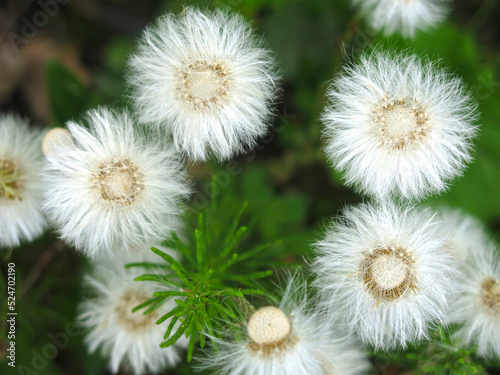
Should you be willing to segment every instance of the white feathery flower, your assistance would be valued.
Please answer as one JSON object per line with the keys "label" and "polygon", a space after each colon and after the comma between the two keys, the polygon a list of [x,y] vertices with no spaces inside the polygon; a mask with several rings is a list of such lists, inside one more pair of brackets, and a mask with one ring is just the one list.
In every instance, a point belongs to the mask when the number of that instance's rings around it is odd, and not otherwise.
{"label": "white feathery flower", "polygon": [[229,339],[225,340],[216,340],[219,348],[216,354],[211,353],[198,361],[198,368],[217,370],[219,374],[244,375],[330,375],[334,374],[355,375],[364,373],[369,366],[365,353],[355,342],[352,338],[337,336],[318,311],[310,311],[306,306],[307,300],[304,291],[306,287],[298,285],[293,279],[286,290],[279,307],[269,306],[261,308],[252,314],[246,326],[246,330],[236,335],[244,338],[238,341]]}
{"label": "white feathery flower", "polygon": [[437,68],[434,63],[419,60],[417,56],[401,54],[393,56],[387,53],[374,51],[361,57],[359,64],[348,68],[337,78],[328,91],[330,102],[322,116],[328,139],[326,153],[338,170],[344,172],[347,185],[354,185],[364,193],[380,198],[396,195],[410,199],[420,199],[431,193],[443,192],[447,187],[448,181],[461,174],[465,164],[471,160],[471,141],[477,130],[474,124],[476,107],[465,90],[462,81]]}
{"label": "white feathery flower", "polygon": [[42,143],[43,136],[41,131],[30,129],[27,122],[13,115],[0,115],[0,247],[12,247],[20,245],[20,241],[27,240],[31,241],[42,233],[46,225],[46,221],[42,211],[42,185],[39,173],[43,166]]}
{"label": "white feathery flower", "polygon": [[398,32],[407,37],[414,37],[418,30],[426,30],[435,26],[446,18],[449,12],[449,0],[353,0],[354,4],[358,5],[362,13],[367,19],[369,25],[377,31],[384,30],[386,34],[392,34]]}
{"label": "white feathery flower", "polygon": [[266,134],[268,122],[272,114],[271,106],[278,91],[274,59],[270,51],[265,48],[261,39],[254,36],[250,27],[243,17],[218,10],[211,12],[203,12],[196,8],[189,7],[180,15],[168,14],[146,29],[137,52],[130,61],[131,69],[129,80],[134,89],[132,97],[141,120],[164,129],[171,134],[178,149],[194,160],[206,160],[211,151],[218,160],[225,160],[255,144],[258,137]]}
{"label": "white feathery flower", "polygon": [[462,268],[463,274],[461,283],[463,292],[458,295],[451,304],[450,321],[464,324],[456,334],[467,344],[477,344],[478,348],[477,354],[484,357],[496,356],[500,360],[500,257],[495,244],[490,239],[488,242],[478,241],[468,253],[468,258],[462,262]]}
{"label": "white feathery flower", "polygon": [[408,343],[428,337],[428,327],[435,323],[443,323],[447,312],[448,299],[455,291],[453,278],[457,272],[449,252],[444,251],[445,238],[431,211],[408,207],[399,207],[389,203],[378,205],[362,205],[345,209],[341,220],[334,223],[323,240],[316,244],[317,256],[312,268],[317,275],[316,285],[320,293],[323,307],[328,310],[333,322],[344,326],[347,331],[355,333],[364,343],[372,345],[377,349],[387,350],[399,347],[406,348]]}
{"label": "white feathery flower", "polygon": [[[86,276],[86,282],[94,294],[93,298],[81,303],[79,307],[79,321],[88,331],[85,341],[91,354],[99,349],[104,357],[109,358],[109,368],[115,374],[123,367],[131,370],[134,374],[139,375],[146,373],[157,373],[180,362],[180,354],[188,342],[182,338],[174,345],[164,349],[159,346],[164,340],[165,324],[157,325],[156,321],[163,315],[170,311],[177,305],[173,300],[169,300],[152,312],[144,314],[145,309],[132,312],[135,307],[151,298],[153,293],[162,289],[158,284],[133,280],[146,272],[141,268],[124,269],[124,264],[140,261],[156,262],[145,251],[140,258],[127,256],[112,262],[100,262],[95,267],[92,274]],[[164,323],[168,326],[170,319]]]}
{"label": "white feathery flower", "polygon": [[470,255],[468,254],[475,252],[481,244],[485,244],[490,241],[489,237],[483,224],[476,219],[463,213],[457,209],[444,208],[439,211],[439,218],[443,232],[448,238],[445,248],[451,251],[452,256],[459,262],[456,263],[462,263],[466,261]]}
{"label": "white feathery flower", "polygon": [[116,256],[161,242],[177,224],[175,218],[179,211],[179,200],[190,192],[185,182],[185,173],[172,147],[162,141],[154,140],[152,136],[134,129],[133,119],[125,112],[112,112],[106,109],[89,111],[87,118],[90,129],[73,122],[68,123],[69,134],[59,130],[57,134],[49,133],[44,144],[48,161],[44,174],[46,178],[46,195],[44,208],[64,239],[86,255],[93,257],[100,253]]}

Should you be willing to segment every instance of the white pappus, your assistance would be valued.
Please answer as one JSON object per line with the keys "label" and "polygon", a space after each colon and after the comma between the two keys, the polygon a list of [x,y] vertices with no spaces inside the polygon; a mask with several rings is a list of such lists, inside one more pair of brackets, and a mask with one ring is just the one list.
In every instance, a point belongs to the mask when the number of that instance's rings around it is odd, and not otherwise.
{"label": "white pappus", "polygon": [[110,256],[119,256],[160,242],[175,229],[180,200],[189,194],[184,169],[176,156],[174,149],[165,142],[153,138],[153,135],[142,132],[135,128],[133,118],[126,112],[114,112],[104,108],[87,112],[86,120],[89,129],[72,121],[68,123],[68,132],[59,130],[57,134],[49,133],[44,144],[48,161],[45,171],[45,198],[44,209],[64,239],[86,255],[93,257],[100,253],[106,253]]}
{"label": "white pappus", "polygon": [[[155,310],[147,314],[143,314],[146,308],[132,312],[135,307],[151,298],[154,292],[163,290],[160,284],[138,281],[133,279],[145,273],[145,269],[136,267],[125,269],[124,264],[138,262],[159,262],[145,250],[142,256],[124,256],[119,261],[101,260],[95,264],[92,273],[86,276],[86,282],[93,296],[79,305],[79,323],[88,330],[85,341],[91,354],[99,349],[103,356],[109,358],[109,369],[116,374],[122,366],[137,375],[148,373],[158,373],[166,368],[175,366],[181,359],[181,354],[187,345],[187,341],[183,338],[179,339],[176,344],[167,348],[161,348],[160,344],[164,341],[164,334],[170,320],[166,320],[164,324],[157,325],[155,321],[178,305],[172,299],[168,300]],[[154,272],[148,269],[148,273]]]}
{"label": "white pappus", "polygon": [[176,148],[194,160],[206,160],[211,153],[219,160],[225,160],[255,144],[258,137],[265,135],[272,112],[271,106],[275,99],[278,89],[274,57],[264,46],[262,40],[254,35],[249,25],[240,15],[232,14],[220,10],[203,12],[195,7],[189,7],[179,15],[167,14],[145,30],[137,52],[130,60],[131,71],[128,77],[133,90],[131,96],[141,121],[158,127],[173,135]]}
{"label": "white pappus", "polygon": [[445,19],[449,12],[449,0],[353,0],[354,4],[359,6],[362,14],[367,20],[370,26],[376,30],[384,30],[386,34],[391,34],[398,32],[407,37],[415,37],[417,30],[426,30],[435,26],[440,22]]}
{"label": "white pappus", "polygon": [[484,357],[495,357],[500,360],[500,258],[497,245],[489,238],[488,241],[480,241],[467,253],[467,257],[461,264],[462,275],[460,284],[461,288],[461,293],[457,295],[451,304],[451,310],[450,321],[463,324],[456,334],[464,344],[477,344],[477,354]]}
{"label": "white pappus", "polygon": [[279,306],[266,306],[255,311],[237,335],[241,339],[227,338],[223,340],[216,340],[219,350],[215,353],[208,353],[205,357],[199,358],[197,368],[210,369],[220,374],[243,375],[332,375],[336,374],[351,375],[363,374],[369,367],[369,363],[363,350],[352,337],[338,335],[334,328],[328,325],[320,311],[307,306],[314,306],[315,302],[307,300],[306,286],[296,279],[290,279]]}
{"label": "white pappus", "polygon": [[460,79],[452,76],[429,61],[419,59],[416,55],[406,54],[395,55],[380,51],[362,54],[359,64],[349,66],[333,83],[328,91],[329,102],[322,117],[326,128],[325,133],[327,140],[326,153],[337,169],[345,174],[346,184],[355,186],[362,192],[381,199],[398,196],[408,199],[421,199],[429,194],[443,192],[453,178],[462,174],[465,164],[471,160],[472,139],[477,134],[475,106]]}
{"label": "white pappus", "polygon": [[408,343],[427,338],[429,327],[437,323],[444,323],[448,309],[448,300],[455,292],[455,278],[457,271],[449,252],[444,251],[445,238],[431,211],[412,207],[401,207],[388,202],[378,205],[366,204],[346,208],[340,219],[334,222],[326,233],[326,237],[316,244],[316,257],[312,267],[317,276],[315,283],[320,295],[322,306],[328,310],[333,324],[341,325],[346,331],[354,333],[365,343],[372,345],[377,349],[387,350],[406,347]]}
{"label": "white pappus", "polygon": [[0,116],[0,247],[15,247],[20,245],[21,241],[26,240],[30,241],[42,234],[46,224],[46,219],[42,212],[42,185],[40,173],[44,162],[42,151],[42,144],[43,132],[35,129],[30,129],[27,122],[16,116],[5,114]]}

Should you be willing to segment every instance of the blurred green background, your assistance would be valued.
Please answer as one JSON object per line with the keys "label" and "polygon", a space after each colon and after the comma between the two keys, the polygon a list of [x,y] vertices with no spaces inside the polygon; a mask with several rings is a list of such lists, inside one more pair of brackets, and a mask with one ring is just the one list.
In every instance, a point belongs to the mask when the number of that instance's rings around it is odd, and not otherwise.
{"label": "blurred green background", "polygon": [[[429,199],[427,203],[460,208],[482,220],[496,237],[500,232],[500,25],[500,2],[496,0],[455,0],[449,20],[428,33],[420,33],[414,41],[377,35],[369,29],[346,0],[215,0],[211,1],[121,0],[59,0],[57,9],[45,7],[51,0],[16,0],[0,4],[0,111],[17,113],[32,120],[34,126],[57,126],[97,105],[124,106],[128,102],[125,82],[126,64],[145,25],[167,12],[181,12],[184,6],[225,7],[243,14],[266,40],[278,58],[281,69],[283,93],[277,106],[275,123],[268,136],[260,140],[258,149],[225,165],[209,163],[188,166],[199,193],[194,202],[203,202],[211,176],[215,173],[221,185],[227,185],[222,194],[231,194],[235,202],[250,201],[248,216],[255,222],[254,235],[260,241],[284,240],[277,254],[283,264],[301,263],[310,258],[310,248],[327,221],[344,205],[361,201],[361,197],[343,185],[342,178],[329,167],[323,154],[322,127],[318,119],[325,103],[324,94],[327,82],[340,70],[343,63],[362,50],[373,45],[400,50],[409,49],[435,60],[439,60],[453,72],[462,77],[479,103],[481,131],[474,153],[474,161],[446,194]],[[89,266],[88,262],[50,233],[13,251],[11,260],[16,263],[18,324],[17,329],[17,372],[8,372],[5,359],[5,315],[0,318],[0,374],[92,375],[107,374],[106,360],[97,355],[88,355],[83,340],[83,332],[77,332],[47,360],[43,350],[52,342],[50,336],[65,331],[66,324],[74,322],[78,302],[82,299],[82,278]],[[387,357],[385,361],[377,357],[374,361],[374,372],[382,374],[405,374],[405,364]],[[167,374],[191,374],[190,365],[184,364]],[[0,313],[5,314],[5,289],[2,283]],[[33,29],[26,25],[36,22],[43,26]],[[6,262],[2,259],[1,269],[4,276]]]}

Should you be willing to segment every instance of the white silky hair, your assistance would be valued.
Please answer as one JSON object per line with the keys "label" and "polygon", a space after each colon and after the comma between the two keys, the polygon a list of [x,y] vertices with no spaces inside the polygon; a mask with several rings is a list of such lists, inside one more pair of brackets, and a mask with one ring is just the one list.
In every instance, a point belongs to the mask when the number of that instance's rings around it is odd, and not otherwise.
{"label": "white silky hair", "polygon": [[[48,164],[44,172],[45,180],[45,199],[44,208],[63,239],[87,256],[94,257],[101,253],[116,257],[160,242],[168,236],[171,230],[176,229],[177,217],[180,212],[180,201],[188,195],[190,191],[183,166],[176,155],[174,148],[155,135],[141,131],[134,126],[134,119],[125,111],[111,111],[105,108],[87,112],[85,120],[90,129],[74,122],[68,122],[68,129],[74,140],[73,144],[66,145],[60,144],[59,151],[48,154]],[[126,160],[141,178],[141,190],[126,204],[111,204],[105,198],[96,181],[96,176],[107,168],[102,166]],[[123,190],[132,186],[126,181],[121,181]],[[115,185],[121,182],[115,180]]]}
{"label": "white silky hair", "polygon": [[[177,306],[173,299],[167,301],[154,312],[155,316],[148,325],[135,330],[128,330],[120,321],[119,312],[123,310],[120,306],[123,297],[130,291],[138,292],[150,298],[155,291],[167,290],[166,286],[134,280],[134,278],[145,273],[160,272],[137,267],[125,269],[124,264],[138,262],[158,262],[158,257],[153,256],[147,250],[139,254],[123,256],[119,260],[102,258],[95,262],[91,273],[86,276],[86,283],[93,297],[86,300],[79,305],[79,323],[89,331],[84,339],[90,353],[94,353],[99,349],[102,355],[109,360],[109,368],[111,372],[118,373],[121,367],[127,369],[136,375],[141,375],[145,373],[158,373],[169,367],[173,367],[181,361],[181,355],[187,345],[187,340],[180,338],[177,343],[167,348],[161,348],[160,344],[164,341],[164,334],[170,319],[159,325],[154,324],[157,319]],[[146,308],[133,313],[141,316]],[[169,250],[162,248],[162,250],[175,254]],[[126,306],[131,310],[136,306]]]}
{"label": "white silky hair", "polygon": [[[36,129],[30,129],[28,122],[16,116],[9,114],[0,114],[0,168],[3,163],[13,163],[14,172],[19,174],[18,188],[14,188],[19,196],[11,200],[6,196],[2,197],[3,185],[0,188],[0,247],[18,247],[22,241],[31,241],[41,235],[46,226],[46,219],[42,211],[42,185],[40,173],[44,162],[41,145],[44,132]],[[0,175],[0,184],[6,183]]]}
{"label": "white silky hair", "polygon": [[[362,54],[358,64],[349,65],[331,85],[327,93],[329,101],[321,118],[325,126],[326,146],[325,152],[336,169],[344,173],[346,184],[355,186],[358,191],[380,199],[397,196],[406,199],[421,199],[432,193],[440,193],[448,188],[450,180],[462,174],[466,164],[471,161],[472,140],[477,133],[476,118],[476,106],[465,89],[462,80],[449,74],[434,63],[408,53],[393,54],[376,50]],[[395,102],[407,112],[403,122],[414,122],[415,129],[408,132],[401,130],[401,118],[376,117],[377,112],[390,117]],[[391,136],[380,132],[387,129],[401,133],[398,137],[406,137],[400,149],[389,141]],[[389,121],[382,130],[380,121]]]}
{"label": "white silky hair", "polygon": [[353,3],[359,7],[363,16],[367,19],[369,25],[377,31],[383,30],[387,34],[400,33],[406,37],[415,37],[418,30],[426,30],[432,28],[445,19],[449,12],[449,0],[353,0]]}
{"label": "white silky hair", "polygon": [[[132,89],[131,97],[141,121],[160,128],[172,135],[177,149],[193,160],[206,160],[211,154],[222,161],[255,145],[257,138],[266,134],[273,112],[272,107],[278,91],[277,76],[274,56],[264,45],[263,40],[253,35],[252,30],[242,16],[220,10],[212,11],[202,11],[195,7],[189,7],[179,15],[167,14],[145,30],[137,52],[130,60],[131,71],[128,76]],[[191,96],[182,94],[188,75],[194,72],[192,67],[198,63],[219,70],[213,71],[225,84],[223,94],[211,97],[213,102],[207,101],[206,107],[194,109],[190,105]],[[206,76],[207,82],[198,79],[195,83],[205,90],[214,90],[214,76]]]}
{"label": "white silky hair", "polygon": [[334,374],[353,375],[364,374],[370,366],[365,352],[355,338],[342,334],[341,336],[316,307],[315,301],[309,299],[307,292],[307,287],[304,280],[296,276],[288,276],[287,285],[278,308],[284,312],[289,317],[292,327],[291,335],[295,336],[298,340],[292,347],[284,349],[277,355],[262,356],[251,352],[248,348],[249,340],[246,325],[242,326],[237,336],[244,338],[238,341],[228,337],[222,340],[214,338],[219,348],[216,352],[211,351],[201,358],[197,358],[196,369],[209,369],[218,374],[231,375],[330,375]]}
{"label": "white silky hair", "polygon": [[454,209],[447,207],[441,207],[439,210],[439,219],[441,222],[441,227],[448,239],[445,247],[450,250],[453,257],[457,260],[457,264],[460,264],[468,259],[470,252],[475,252],[477,248],[482,246],[490,241],[489,236],[484,225],[477,219],[465,213],[458,209]]}
{"label": "white silky hair", "polygon": [[496,313],[485,307],[483,296],[483,283],[489,279],[500,283],[500,257],[497,245],[490,238],[487,242],[483,241],[477,242],[475,247],[468,252],[467,257],[461,264],[462,275],[460,284],[462,292],[456,296],[451,305],[450,321],[462,324],[456,335],[466,345],[477,345],[477,352],[478,356],[500,359],[500,306],[498,306],[499,294],[498,287],[496,292],[497,304]]}
{"label": "white silky hair", "polygon": [[[357,336],[366,344],[372,345],[378,350],[388,350],[396,348],[406,348],[409,343],[428,338],[428,328],[438,323],[444,323],[448,309],[448,300],[455,292],[454,278],[457,272],[451,256],[443,250],[445,239],[432,211],[408,206],[397,206],[392,203],[385,202],[380,204],[364,204],[345,208],[340,218],[331,224],[324,239],[315,244],[316,257],[312,265],[317,277],[315,284],[319,292],[322,306],[329,312],[332,323]],[[398,298],[391,300],[379,300],[373,296],[363,278],[362,265],[365,258],[375,250],[388,247],[403,248],[413,262],[409,268],[415,284],[413,288],[409,288]],[[385,270],[387,277],[391,276],[391,270]]]}

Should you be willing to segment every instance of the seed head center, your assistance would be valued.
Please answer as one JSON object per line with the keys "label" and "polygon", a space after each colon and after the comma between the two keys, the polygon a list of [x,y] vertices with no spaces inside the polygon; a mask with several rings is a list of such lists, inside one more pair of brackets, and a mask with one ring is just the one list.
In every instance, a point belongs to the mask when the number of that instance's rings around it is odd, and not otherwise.
{"label": "seed head center", "polygon": [[22,177],[19,169],[12,160],[8,159],[0,159],[0,200],[17,200],[22,201],[22,198],[20,194],[20,190],[22,189]]}
{"label": "seed head center", "polygon": [[404,249],[397,247],[387,247],[385,248],[378,248],[365,256],[360,266],[360,273],[362,276],[362,280],[367,288],[368,292],[378,301],[392,301],[398,299],[409,289],[415,289],[415,282],[412,270],[413,260]]}
{"label": "seed head center", "polygon": [[381,142],[385,146],[398,150],[406,149],[411,146],[419,143],[427,134],[429,126],[428,122],[429,118],[421,105],[413,99],[403,99],[395,100],[384,104],[374,112],[375,116],[375,128]]}
{"label": "seed head center", "polygon": [[102,198],[114,205],[126,206],[131,204],[138,198],[139,198],[144,187],[144,177],[137,167],[128,160],[123,158],[123,160],[115,161],[105,164],[101,164],[98,170],[97,175],[98,186]]}
{"label": "seed head center", "polygon": [[483,282],[481,286],[482,288],[482,301],[487,310],[496,315],[500,315],[500,280],[498,280],[488,277]]}
{"label": "seed head center", "polygon": [[186,103],[191,109],[198,110],[207,110],[224,101],[228,97],[230,82],[230,75],[227,68],[223,64],[204,61],[198,61],[190,64],[180,73],[179,82],[177,86],[177,90],[182,102]]}
{"label": "seed head center", "polygon": [[154,311],[147,314],[146,315],[141,311],[132,312],[132,309],[142,303],[149,299],[149,297],[144,291],[133,289],[124,292],[116,305],[114,311],[116,315],[117,323],[128,331],[131,332],[136,332],[155,326],[154,321],[158,319],[158,314]]}
{"label": "seed head center", "polygon": [[291,331],[291,325],[287,316],[283,311],[275,307],[269,306],[260,309],[252,315],[248,323],[248,333],[251,340],[260,345],[271,345],[285,340]]}

